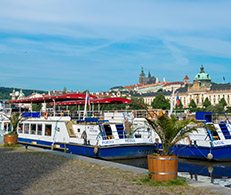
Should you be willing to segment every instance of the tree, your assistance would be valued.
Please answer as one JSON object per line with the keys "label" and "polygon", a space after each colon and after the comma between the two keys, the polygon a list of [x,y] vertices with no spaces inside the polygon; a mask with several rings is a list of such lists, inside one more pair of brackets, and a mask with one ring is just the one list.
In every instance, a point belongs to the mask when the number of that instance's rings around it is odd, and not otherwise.
{"label": "tree", "polygon": [[207,107],[209,108],[206,109],[206,111],[211,112],[224,112],[224,108],[222,104],[217,104],[214,106],[211,105]]}
{"label": "tree", "polygon": [[231,112],[231,107],[227,107],[226,113],[227,112]]}
{"label": "tree", "polygon": [[68,88],[64,87],[62,94],[67,94],[67,89]]}
{"label": "tree", "polygon": [[10,120],[10,124],[12,128],[12,132],[13,134],[17,134],[17,128],[20,122],[24,121],[25,120],[26,120],[22,115],[21,113],[16,113],[12,114],[9,118],[7,115],[3,115],[5,116]]}
{"label": "tree", "polygon": [[40,104],[33,104],[32,106],[32,110],[35,111],[40,111],[42,107],[42,105]]}
{"label": "tree", "polygon": [[227,107],[227,104],[224,98],[222,98],[219,102],[218,104],[221,104],[223,107],[223,109],[226,105]]}
{"label": "tree", "polygon": [[192,98],[189,104],[189,108],[190,112],[194,112],[198,111],[197,105],[196,104],[194,100]]}
{"label": "tree", "polygon": [[197,106],[194,100],[192,98],[189,105],[189,108],[197,108]]}
{"label": "tree", "polygon": [[205,108],[209,108],[207,107],[211,106],[211,103],[208,98],[207,96],[204,102],[203,103],[203,107]]}
{"label": "tree", "polygon": [[175,109],[182,109],[183,107],[183,103],[182,105],[181,99],[180,101],[179,99],[180,103],[178,107],[176,103]]}
{"label": "tree", "polygon": [[197,127],[194,125],[188,125],[195,120],[191,119],[187,119],[183,121],[178,121],[175,115],[171,115],[170,119],[165,115],[161,115],[163,116],[158,116],[156,120],[147,118],[146,119],[148,123],[152,128],[158,135],[160,139],[162,145],[163,151],[161,155],[165,156],[170,155],[171,155],[171,148],[178,142],[183,139],[188,138],[189,140],[189,134],[192,132],[197,130]]}
{"label": "tree", "polygon": [[152,108],[161,109],[163,110],[170,109],[170,105],[169,100],[165,99],[165,96],[161,94],[160,94],[156,96],[154,100],[153,100],[151,104]]}
{"label": "tree", "polygon": [[143,106],[142,106],[144,103],[144,99],[142,98],[131,97],[131,104],[129,104],[129,109],[131,109],[132,111],[132,109],[136,110],[139,109],[143,109]]}

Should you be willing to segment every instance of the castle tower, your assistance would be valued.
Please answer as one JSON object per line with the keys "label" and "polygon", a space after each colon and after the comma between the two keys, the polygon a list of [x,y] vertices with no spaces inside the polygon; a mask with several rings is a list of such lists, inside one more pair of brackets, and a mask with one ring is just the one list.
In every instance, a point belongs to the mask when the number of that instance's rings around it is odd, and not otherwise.
{"label": "castle tower", "polygon": [[156,84],[159,83],[158,77],[156,77],[156,83],[155,81]]}
{"label": "castle tower", "polygon": [[163,77],[163,83],[166,83],[165,77]]}
{"label": "castle tower", "polygon": [[15,91],[15,89],[13,89],[12,93],[10,95],[12,96],[12,100],[16,100]]}
{"label": "castle tower", "polygon": [[184,79],[184,84],[187,85],[185,84],[190,84],[190,80],[188,76],[186,75]]}
{"label": "castle tower", "polygon": [[143,83],[143,78],[144,80],[145,76],[143,69],[143,66],[142,66],[140,75],[139,76],[139,83]]}

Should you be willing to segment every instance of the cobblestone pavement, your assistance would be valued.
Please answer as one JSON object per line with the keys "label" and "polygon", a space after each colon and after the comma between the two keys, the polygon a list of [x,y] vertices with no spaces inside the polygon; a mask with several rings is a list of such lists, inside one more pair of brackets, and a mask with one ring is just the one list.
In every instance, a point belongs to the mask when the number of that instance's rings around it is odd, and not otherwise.
{"label": "cobblestone pavement", "polygon": [[207,191],[185,185],[183,186],[173,186],[169,187],[163,186],[154,187],[152,186],[138,185],[138,181],[144,175],[135,174],[135,173],[92,163],[74,159],[70,159],[65,157],[53,154],[35,151],[28,149],[27,151],[23,148],[10,148],[0,147],[0,194],[109,194],[107,195],[116,194],[165,194],[163,195],[172,194],[196,194],[200,195],[205,194],[214,194]]}

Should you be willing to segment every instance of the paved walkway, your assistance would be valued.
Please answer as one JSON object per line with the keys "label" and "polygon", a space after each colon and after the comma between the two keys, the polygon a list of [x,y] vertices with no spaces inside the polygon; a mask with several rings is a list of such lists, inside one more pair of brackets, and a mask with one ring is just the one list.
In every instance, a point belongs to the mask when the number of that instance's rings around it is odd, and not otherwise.
{"label": "paved walkway", "polygon": [[39,149],[35,150],[30,148],[26,151],[22,147],[13,149],[0,147],[0,194],[167,194],[199,194],[215,194],[210,191],[192,187],[187,185],[181,186],[160,186],[150,187],[152,186],[139,185],[140,180],[147,171],[146,169],[137,168],[110,162],[74,155],[53,151]]}

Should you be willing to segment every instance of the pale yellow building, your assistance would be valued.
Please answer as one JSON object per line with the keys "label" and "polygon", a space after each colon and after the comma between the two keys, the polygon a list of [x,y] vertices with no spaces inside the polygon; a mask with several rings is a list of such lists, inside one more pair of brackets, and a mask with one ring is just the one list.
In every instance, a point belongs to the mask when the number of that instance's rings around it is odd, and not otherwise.
{"label": "pale yellow building", "polygon": [[[231,85],[230,83],[220,84],[212,84],[210,75],[207,73],[205,73],[203,65],[201,65],[200,72],[194,77],[193,84],[187,84],[183,87],[180,88],[175,91],[175,95],[174,100],[177,100],[176,99],[177,93],[183,105],[183,107],[187,108],[188,107],[191,100],[192,99],[194,100],[197,105],[197,107],[202,107],[205,100],[208,96],[208,98],[212,105],[214,105],[218,104],[223,97],[226,101],[228,107],[230,107],[231,105]],[[170,91],[162,91],[164,92],[152,93],[148,93],[137,96],[145,98],[144,99],[144,103],[145,101],[149,106],[157,94],[163,94],[167,99],[171,100],[172,92]]]}

